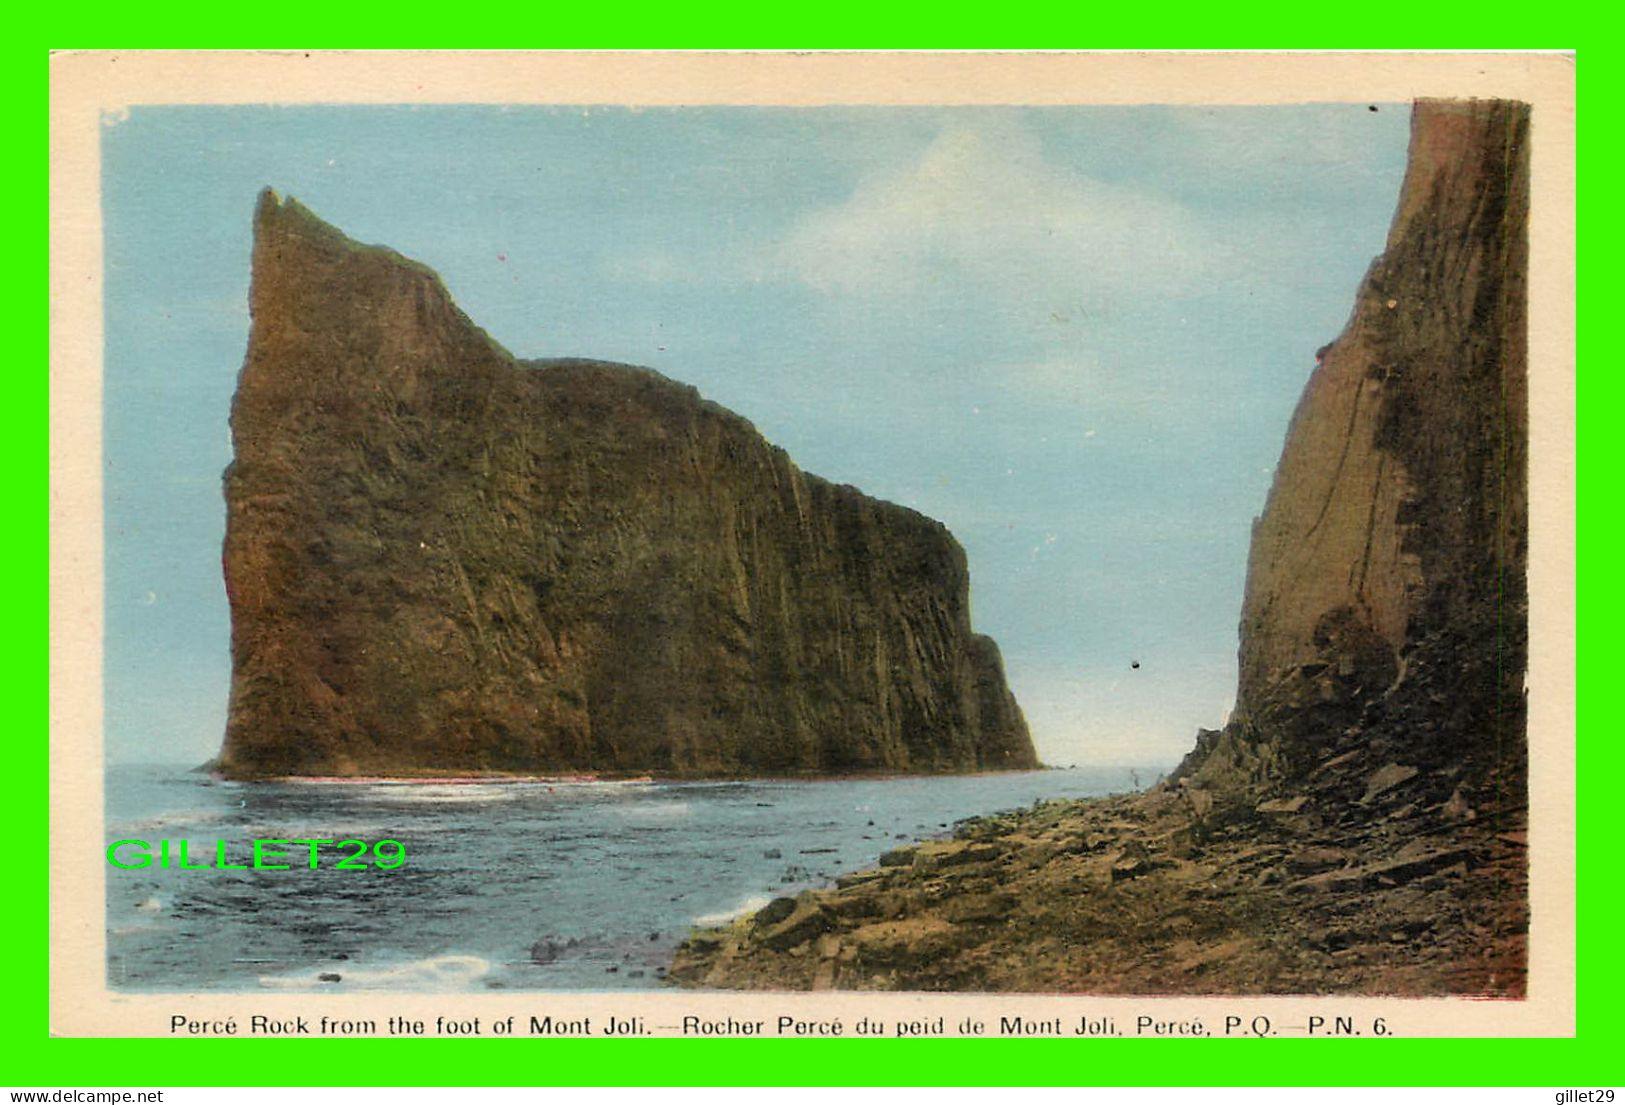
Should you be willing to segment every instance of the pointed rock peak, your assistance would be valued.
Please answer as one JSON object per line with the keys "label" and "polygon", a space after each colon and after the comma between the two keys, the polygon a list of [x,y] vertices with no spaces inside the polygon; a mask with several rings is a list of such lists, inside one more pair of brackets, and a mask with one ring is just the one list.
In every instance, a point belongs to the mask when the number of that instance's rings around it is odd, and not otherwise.
{"label": "pointed rock peak", "polygon": [[321,218],[292,195],[282,195],[268,185],[258,194],[253,225],[256,246],[273,248],[256,251],[256,268],[274,258],[278,264],[285,264],[290,258],[313,252],[332,257],[343,255],[376,257],[429,278],[444,292],[443,285],[437,273],[426,265],[385,246],[367,244],[352,238],[337,227]]}
{"label": "pointed rock peak", "polygon": [[268,185],[258,193],[253,224],[251,314],[257,319],[299,316],[299,326],[308,328],[320,320],[342,327],[340,306],[344,304],[370,318],[377,310],[377,296],[408,297],[421,304],[432,304],[440,325],[469,335],[483,351],[508,359],[512,355],[463,314],[438,274],[428,266],[387,247],[359,242],[311,211],[291,195],[282,195]]}
{"label": "pointed rock peak", "polygon": [[254,218],[254,231],[257,239],[272,235],[351,246],[359,246],[340,231],[323,220],[291,195],[285,197],[267,185],[258,195]]}
{"label": "pointed rock peak", "polygon": [[291,197],[285,197],[277,192],[273,187],[267,186],[260,191],[257,199],[254,217],[254,226],[257,233],[262,233],[272,227],[280,225],[288,215],[293,214],[295,210],[304,211]]}

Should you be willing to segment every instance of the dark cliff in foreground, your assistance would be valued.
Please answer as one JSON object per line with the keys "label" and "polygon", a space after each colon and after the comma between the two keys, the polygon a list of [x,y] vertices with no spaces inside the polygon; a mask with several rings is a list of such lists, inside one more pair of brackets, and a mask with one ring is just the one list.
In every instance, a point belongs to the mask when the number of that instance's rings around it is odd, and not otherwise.
{"label": "dark cliff in foreground", "polygon": [[712,987],[962,989],[1136,993],[1362,993],[1523,995],[1527,971],[1527,753],[1523,691],[1527,634],[1527,404],[1526,295],[1529,110],[1504,102],[1419,102],[1414,112],[1409,168],[1385,251],[1367,274],[1345,333],[1324,350],[1295,413],[1265,512],[1255,526],[1241,626],[1238,705],[1224,730],[1205,732],[1174,776],[1148,793],[1092,802],[1061,802],[960,824],[955,838],[897,850],[828,889],[781,901],[723,931],[697,934],[678,953],[673,979]]}
{"label": "dark cliff in foreground", "polygon": [[1186,766],[1192,783],[1232,790],[1246,778],[1297,779],[1340,751],[1385,752],[1416,768],[1452,769],[1474,779],[1498,778],[1519,789],[1524,752],[1523,686],[1527,633],[1527,112],[1502,104],[1422,103],[1416,110],[1408,171],[1386,249],[1365,278],[1346,332],[1323,350],[1295,413],[1265,511],[1255,525],[1241,625],[1237,708],[1223,735],[1208,735]]}
{"label": "dark cliff in foreground", "polygon": [[1034,750],[993,641],[970,632],[966,557],[941,523],[805,474],[742,419],[648,369],[581,360],[518,362],[461,314],[434,273],[388,250],[356,244],[297,204],[266,191],[255,214],[251,337],[231,415],[236,456],[224,480],[229,519],[223,561],[232,616],[233,685],[221,770],[236,776],[562,770],[710,775],[997,769],[1035,767]]}

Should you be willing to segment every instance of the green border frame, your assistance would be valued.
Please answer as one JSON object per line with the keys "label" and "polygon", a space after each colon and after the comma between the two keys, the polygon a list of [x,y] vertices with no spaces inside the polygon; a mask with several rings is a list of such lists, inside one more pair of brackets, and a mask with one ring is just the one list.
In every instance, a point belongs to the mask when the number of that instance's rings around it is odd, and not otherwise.
{"label": "green border frame", "polygon": [[[38,493],[49,488],[47,374],[32,368],[12,373],[1,443],[12,532],[0,549],[15,585],[3,676],[14,708],[16,761],[6,793],[21,818],[12,833],[13,900],[0,918],[8,960],[0,1021],[0,1082],[10,1087],[271,1085],[682,1086],[690,1085],[1513,1086],[1587,1087],[1617,1084],[1619,966],[1607,852],[1617,808],[1606,781],[1621,778],[1619,741],[1599,730],[1580,743],[1578,1033],[1574,1039],[1317,1041],[1276,1039],[1269,1044],[1039,1040],[824,1041],[550,1040],[531,1043],[367,1040],[296,1049],[247,1040],[62,1039],[48,1037],[48,942],[47,660],[37,642],[48,635],[48,535],[33,541]],[[1159,8],[1152,31],[1131,25],[1132,16],[1071,5],[977,13],[820,5],[814,23],[802,9],[663,9],[567,10],[544,6],[455,12],[406,3],[382,13],[331,6],[120,8],[116,15],[76,8],[72,25],[17,31],[4,75],[14,158],[5,215],[14,254],[49,253],[49,192],[37,201],[23,169],[49,99],[38,68],[52,47],[245,48],[251,45],[373,47],[384,34],[390,48],[983,49],[1527,49],[1573,49],[1599,40],[1583,32],[1571,11],[1497,3],[1421,9],[1345,4],[1318,9]],[[1602,426],[1620,406],[1617,373],[1588,382],[1587,425]],[[8,267],[12,329],[27,334],[38,317],[22,319],[34,275],[26,264]],[[1588,250],[1594,304],[1611,288],[1613,250]],[[1594,632],[1588,670],[1611,668],[1620,646]],[[1593,447],[1591,487],[1613,485],[1617,459]],[[1612,551],[1615,521],[1599,511],[1588,530],[1592,547]],[[1591,592],[1594,625],[1614,622],[1615,587]],[[1613,102],[1612,73],[1587,81],[1593,101]],[[1575,56],[1597,61],[1613,51],[1589,44]],[[48,363],[48,330],[37,363]],[[1614,156],[1600,144],[1592,162]]]}

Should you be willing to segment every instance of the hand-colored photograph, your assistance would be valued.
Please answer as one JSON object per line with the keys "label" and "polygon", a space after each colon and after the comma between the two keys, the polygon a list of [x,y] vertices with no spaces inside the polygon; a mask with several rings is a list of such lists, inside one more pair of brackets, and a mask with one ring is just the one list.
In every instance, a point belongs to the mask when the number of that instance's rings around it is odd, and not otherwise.
{"label": "hand-colored photograph", "polygon": [[102,117],[105,982],[113,993],[757,990],[1526,997],[1529,983],[1529,152],[1541,118],[1513,99],[1432,98],[1267,105],[817,106],[137,104]]}

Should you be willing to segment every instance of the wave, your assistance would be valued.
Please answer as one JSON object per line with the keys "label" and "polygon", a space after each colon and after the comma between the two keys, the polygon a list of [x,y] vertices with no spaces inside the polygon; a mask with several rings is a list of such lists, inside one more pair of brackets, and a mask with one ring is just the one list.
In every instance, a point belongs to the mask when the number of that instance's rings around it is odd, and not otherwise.
{"label": "wave", "polygon": [[290,841],[315,839],[334,841],[347,839],[368,841],[393,838],[411,826],[396,823],[373,822],[306,825],[295,824],[291,829],[289,824],[248,826],[239,833],[245,841],[256,839]]}
{"label": "wave", "polygon": [[107,936],[121,938],[144,933],[160,931],[162,926],[154,924],[128,924],[130,925],[112,926],[107,929]]}
{"label": "wave", "polygon": [[355,787],[366,799],[390,805],[483,805],[533,799],[546,793],[546,787],[541,784],[518,783],[483,784],[366,784]]}
{"label": "wave", "polygon": [[693,812],[690,803],[683,801],[669,801],[667,802],[643,802],[627,805],[620,805],[613,807],[614,811],[623,817],[633,820],[661,820],[687,818]]}
{"label": "wave", "polygon": [[545,801],[551,796],[589,797],[601,794],[614,794],[654,786],[650,780],[560,780],[490,783],[426,783],[422,784],[382,783],[357,784],[353,788],[369,800],[390,804],[413,805],[489,804],[522,801]]}
{"label": "wave", "polygon": [[225,813],[218,810],[194,810],[163,813],[134,820],[115,820],[109,822],[109,831],[131,839],[136,839],[151,835],[156,829],[159,836],[169,835],[167,830],[173,827],[201,825],[222,821]]}
{"label": "wave", "polygon": [[262,976],[257,980],[262,987],[295,990],[328,989],[353,989],[419,991],[453,991],[467,989],[484,978],[491,970],[491,962],[474,955],[448,954],[371,969],[353,967],[348,963],[336,963],[283,975]]}
{"label": "wave", "polygon": [[728,910],[696,916],[692,919],[692,924],[699,927],[716,927],[728,924],[742,916],[755,913],[769,904],[771,900],[768,896],[750,896]]}

